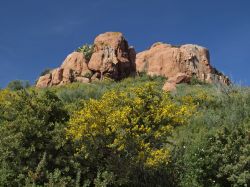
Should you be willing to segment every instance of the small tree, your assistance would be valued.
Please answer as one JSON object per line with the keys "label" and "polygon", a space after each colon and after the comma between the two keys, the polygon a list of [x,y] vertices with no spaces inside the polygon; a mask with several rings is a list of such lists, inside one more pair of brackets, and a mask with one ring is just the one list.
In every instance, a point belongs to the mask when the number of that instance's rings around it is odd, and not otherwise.
{"label": "small tree", "polygon": [[93,45],[86,44],[80,47],[75,51],[80,52],[82,52],[87,60],[91,60],[90,59],[93,53],[94,47]]}
{"label": "small tree", "polygon": [[249,128],[239,125],[239,127],[232,129],[225,127],[217,132],[216,134],[207,137],[207,141],[204,147],[197,149],[196,155],[197,161],[195,161],[197,170],[200,170],[198,177],[201,183],[207,186],[215,184],[219,184],[222,186],[246,186],[250,185],[250,139]]}
{"label": "small tree", "polygon": [[74,172],[70,174],[73,164],[72,144],[65,140],[64,133],[65,123],[68,119],[68,114],[59,98],[52,92],[47,91],[38,93],[34,91],[28,93],[27,91],[13,92],[6,90],[0,92],[0,182],[1,186],[24,186],[25,180],[32,179],[30,182],[38,184],[42,184],[49,180],[46,172],[52,173],[58,168],[67,175],[74,175]]}
{"label": "small tree", "polygon": [[30,85],[28,81],[16,80],[12,81],[7,85],[7,88],[13,91],[16,91],[25,89],[30,87]]}

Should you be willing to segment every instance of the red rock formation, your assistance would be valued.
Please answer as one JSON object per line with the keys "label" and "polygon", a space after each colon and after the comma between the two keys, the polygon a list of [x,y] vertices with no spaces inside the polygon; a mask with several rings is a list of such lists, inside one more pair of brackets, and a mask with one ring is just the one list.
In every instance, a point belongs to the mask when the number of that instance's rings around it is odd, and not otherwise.
{"label": "red rock formation", "polygon": [[74,52],[67,56],[61,66],[40,77],[37,83],[36,87],[46,87],[71,83],[76,82],[88,83],[94,80],[99,80],[106,76],[111,78],[117,80],[133,75],[137,72],[145,72],[149,75],[159,75],[167,77],[168,81],[164,87],[164,90],[172,90],[178,84],[182,82],[188,82],[193,76],[202,81],[212,83],[219,82],[225,84],[229,84],[230,80],[225,76],[210,65],[209,52],[206,48],[195,45],[183,45],[178,47],[162,43],[155,43],[151,48],[136,55],[134,48],[129,46],[122,33],[116,32],[106,32],[106,33],[98,35],[94,41],[94,50],[90,60],[87,60],[82,52]]}
{"label": "red rock formation", "polygon": [[209,52],[206,48],[200,46],[188,44],[189,45],[183,45],[179,47],[173,46],[168,44],[160,43],[155,43],[150,49],[137,54],[136,61],[136,68],[138,72],[145,72],[149,75],[159,75],[164,76],[170,79],[177,76],[179,72],[180,73],[184,73],[188,78],[193,76],[202,81],[210,83],[214,83],[218,82],[224,84],[230,84],[230,80],[225,76],[210,65],[210,61]]}
{"label": "red rock formation", "polygon": [[131,47],[128,46],[128,43],[123,36],[122,33],[116,32],[108,32],[97,36],[94,42],[94,52],[89,62],[88,66],[90,70],[100,73],[101,80],[103,76],[107,76],[117,80],[127,77],[132,74],[135,74],[136,70],[135,69],[135,50]]}
{"label": "red rock formation", "polygon": [[85,57],[83,53],[78,52],[74,52],[67,56],[63,63],[60,67],[53,70],[49,73],[45,75],[40,77],[37,83],[36,87],[47,87],[56,85],[60,85],[75,82],[80,82],[87,83],[93,80],[97,80],[101,79],[105,76],[118,80],[127,77],[136,73],[135,64],[136,53],[133,47],[129,47],[127,42],[121,33],[117,32],[107,32],[96,37],[94,44],[94,51],[89,61]]}
{"label": "red rock formation", "polygon": [[45,88],[50,86],[51,84],[50,85],[52,78],[52,77],[51,73],[49,73],[45,75],[40,77],[37,82],[36,86],[41,88]]}
{"label": "red rock formation", "polygon": [[63,63],[60,67],[53,70],[49,73],[45,75],[40,77],[38,81],[36,86],[42,88],[56,85],[60,85],[74,82],[74,81],[85,82],[89,82],[89,78],[88,81],[85,78],[84,81],[83,80],[85,74],[89,72],[91,73],[87,66],[87,62],[83,54],[84,53],[77,52],[73,52],[67,56]]}

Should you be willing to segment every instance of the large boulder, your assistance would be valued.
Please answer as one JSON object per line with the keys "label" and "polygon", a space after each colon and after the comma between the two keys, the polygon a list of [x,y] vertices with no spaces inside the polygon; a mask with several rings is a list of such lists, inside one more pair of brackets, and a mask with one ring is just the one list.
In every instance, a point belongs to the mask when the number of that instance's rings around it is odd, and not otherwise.
{"label": "large boulder", "polygon": [[118,80],[127,77],[132,74],[135,74],[136,71],[135,66],[135,62],[136,54],[134,48],[129,46],[122,33],[118,32],[107,32],[98,36],[97,36],[94,42],[94,52],[88,64],[88,68],[94,72],[100,74],[100,79],[103,79],[104,76],[107,76],[113,79]]}
{"label": "large boulder", "polygon": [[79,82],[90,82],[85,79],[90,79],[88,78],[84,78],[88,73],[92,74],[92,72],[88,69],[87,62],[87,61],[83,53],[78,52],[74,52],[70,54],[69,54],[64,61],[60,67],[55,69],[51,71],[47,74],[43,76],[40,77],[37,82],[36,86],[42,88],[57,85],[61,85],[70,83],[78,81]]}
{"label": "large boulder", "polygon": [[214,83],[218,82],[224,84],[230,84],[230,80],[228,78],[211,66],[210,61],[209,52],[206,48],[196,45],[191,45],[191,44],[179,46],[175,46],[158,42],[158,43],[154,44],[150,49],[137,54],[136,59],[136,68],[138,72],[145,72],[150,75],[158,75],[166,77],[169,79],[176,76],[179,73],[183,73],[189,77],[193,77],[193,76],[202,81],[210,83]]}
{"label": "large boulder", "polygon": [[49,87],[51,84],[50,85],[52,78],[52,77],[51,73],[49,73],[47,74],[39,77],[39,78],[37,82],[36,87],[43,88]]}
{"label": "large boulder", "polygon": [[182,83],[190,83],[191,79],[191,76],[187,75],[189,74],[182,73],[178,73],[174,76],[169,78],[164,85],[162,89],[165,91],[172,91],[176,90],[176,85]]}
{"label": "large boulder", "polygon": [[70,54],[66,57],[66,58],[61,66],[61,68],[66,69],[71,69],[75,75],[76,76],[80,76],[80,75],[85,73],[89,71],[87,64],[88,63],[84,56],[84,54],[80,52],[74,52]]}

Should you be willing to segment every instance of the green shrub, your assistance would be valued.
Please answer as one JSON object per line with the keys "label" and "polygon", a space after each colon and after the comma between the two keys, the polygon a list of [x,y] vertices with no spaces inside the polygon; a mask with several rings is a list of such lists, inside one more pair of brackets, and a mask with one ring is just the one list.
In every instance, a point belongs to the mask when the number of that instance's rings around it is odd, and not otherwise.
{"label": "green shrub", "polygon": [[224,127],[220,130],[214,134],[210,135],[206,138],[204,147],[197,148],[196,154],[196,158],[194,164],[196,168],[200,170],[198,174],[198,179],[202,184],[209,185],[218,184],[221,186],[250,186],[250,129],[245,126],[241,125],[235,128]]}
{"label": "green shrub", "polygon": [[190,87],[182,86],[181,91],[175,96],[177,100],[180,97],[192,98],[198,106],[199,113],[193,116],[189,125],[178,128],[173,139],[174,143],[172,154],[172,160],[171,170],[173,183],[183,186],[244,186],[244,184],[249,184],[248,174],[249,168],[249,158],[250,154],[245,150],[249,149],[249,126],[243,124],[250,124],[250,90],[242,88],[227,88],[227,93],[216,86],[201,86],[195,85]]}
{"label": "green shrub", "polygon": [[77,49],[76,51],[79,52],[83,53],[86,59],[89,60],[90,60],[90,59],[92,55],[94,50],[94,47],[95,46],[86,44],[82,46]]}
{"label": "green shrub", "polygon": [[54,171],[57,167],[64,174],[74,173],[73,169],[74,165],[72,152],[73,144],[66,140],[64,134],[65,123],[69,117],[67,112],[64,108],[63,104],[56,95],[48,91],[38,93],[33,91],[28,92],[24,91],[17,92],[10,97],[7,96],[10,95],[3,90],[0,94],[0,98],[4,98],[5,103],[2,103],[3,111],[1,114],[2,120],[0,120],[0,186],[23,186],[27,177],[33,173],[33,181],[37,184],[42,184],[48,180],[46,177],[45,173]]}
{"label": "green shrub", "polygon": [[28,81],[16,80],[12,81],[7,85],[7,88],[13,91],[16,91],[26,89],[30,87],[30,85]]}
{"label": "green shrub", "polygon": [[196,85],[197,84],[201,85],[206,84],[205,81],[202,81],[197,78],[198,77],[192,76],[190,82],[191,85]]}
{"label": "green shrub", "polygon": [[93,76],[93,72],[89,70],[89,71],[84,74],[83,77],[89,78],[89,79]]}

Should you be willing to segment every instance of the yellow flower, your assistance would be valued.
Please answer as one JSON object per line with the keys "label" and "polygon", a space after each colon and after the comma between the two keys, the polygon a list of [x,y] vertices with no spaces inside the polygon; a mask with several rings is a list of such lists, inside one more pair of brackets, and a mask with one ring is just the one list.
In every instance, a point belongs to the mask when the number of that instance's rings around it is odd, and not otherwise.
{"label": "yellow flower", "polygon": [[188,118],[195,112],[195,106],[192,99],[188,97],[184,99],[181,103],[174,102],[167,93],[162,92],[155,89],[153,84],[148,83],[143,86],[135,88],[129,88],[123,91],[110,91],[104,94],[101,99],[96,100],[92,99],[86,101],[82,110],[73,115],[68,124],[67,135],[76,141],[80,142],[80,149],[84,151],[84,156],[88,153],[90,158],[92,154],[102,154],[102,149],[108,149],[108,153],[117,156],[120,160],[126,155],[132,155],[133,162],[142,164],[146,167],[159,167],[163,164],[167,164],[169,160],[169,151],[168,147],[164,147],[168,141],[168,138],[171,134],[176,126],[187,124]]}

